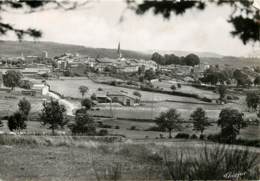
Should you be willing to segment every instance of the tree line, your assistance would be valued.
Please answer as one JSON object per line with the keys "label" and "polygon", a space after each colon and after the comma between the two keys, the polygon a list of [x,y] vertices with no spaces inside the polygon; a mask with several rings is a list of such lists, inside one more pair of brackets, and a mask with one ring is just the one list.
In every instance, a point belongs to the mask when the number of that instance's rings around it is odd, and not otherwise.
{"label": "tree line", "polygon": [[176,54],[168,54],[162,55],[156,52],[152,54],[151,60],[155,61],[157,64],[164,65],[172,65],[170,64],[183,65],[194,66],[200,64],[200,60],[199,56],[198,56],[194,54],[189,54],[186,56],[185,57],[183,56],[180,57],[175,55]]}

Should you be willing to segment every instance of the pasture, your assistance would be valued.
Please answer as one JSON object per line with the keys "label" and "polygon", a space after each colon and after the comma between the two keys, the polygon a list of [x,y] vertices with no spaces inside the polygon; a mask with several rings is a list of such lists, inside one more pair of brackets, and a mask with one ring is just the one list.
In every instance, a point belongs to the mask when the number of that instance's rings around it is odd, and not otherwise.
{"label": "pasture", "polygon": [[[259,161],[254,158],[259,156],[259,150],[252,148],[242,159],[242,155],[245,151],[245,147],[235,146],[231,147],[208,143],[209,144],[199,141],[168,141],[158,142],[140,141],[134,142],[130,141],[110,143],[105,143],[90,141],[85,141],[84,144],[77,144],[78,140],[74,140],[69,137],[61,137],[59,145],[54,145],[51,137],[41,139],[48,139],[48,145],[38,145],[41,138],[33,137],[28,137],[26,142],[22,142],[18,145],[14,144],[4,143],[0,146],[0,178],[3,180],[36,181],[53,180],[61,181],[74,180],[153,180],[170,180],[171,178],[168,171],[175,173],[180,173],[181,167],[180,161],[186,165],[187,161],[190,162],[198,159],[200,164],[207,163],[202,161],[206,158],[209,164],[203,168],[213,169],[210,166],[219,161],[221,158],[217,151],[224,155],[232,161],[236,161],[238,168],[243,168],[242,165],[250,161],[254,164],[245,170],[235,170],[238,171],[246,171],[247,175],[242,178],[249,179],[256,179],[259,167]],[[211,174],[217,174],[219,178],[223,179],[223,175],[230,169],[232,165],[224,165],[229,163],[227,159],[219,162],[217,169],[211,170]],[[175,170],[174,167],[170,170],[165,163],[171,161],[178,164],[179,171]],[[185,179],[189,168],[185,166],[186,169],[184,173],[177,176],[180,179]],[[216,178],[216,175],[209,175],[208,179],[212,178]],[[194,178],[201,179],[203,178],[194,175]],[[210,153],[207,158],[206,150]],[[222,165],[224,170],[220,172]],[[234,153],[239,154],[235,157]]]}
{"label": "pasture", "polygon": [[[66,97],[81,98],[82,96],[80,93],[78,88],[82,85],[87,86],[90,90],[86,93],[85,97],[90,97],[92,94],[97,92],[98,88],[102,88],[105,92],[114,91],[123,91],[128,92],[128,94],[133,94],[134,90],[132,89],[113,86],[108,85],[104,84],[96,83],[91,80],[87,78],[72,78],[62,77],[61,79],[55,80],[48,80],[48,82],[47,82],[50,86],[51,90],[58,92]],[[142,96],[141,100],[144,101],[162,101],[170,99],[171,100],[182,101],[197,102],[201,102],[196,99],[178,96],[163,94],[144,91],[139,90]]]}

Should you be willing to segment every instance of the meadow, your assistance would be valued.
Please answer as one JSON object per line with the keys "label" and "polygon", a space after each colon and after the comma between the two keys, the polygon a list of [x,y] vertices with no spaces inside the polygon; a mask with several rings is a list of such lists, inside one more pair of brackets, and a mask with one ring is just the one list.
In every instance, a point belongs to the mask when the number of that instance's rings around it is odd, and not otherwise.
{"label": "meadow", "polygon": [[[132,142],[128,140],[110,143],[91,141],[84,141],[68,137],[52,138],[54,137],[20,137],[4,138],[0,135],[0,179],[5,180],[33,181],[54,180],[61,181],[74,180],[95,180],[99,181],[104,180],[146,180],[201,179],[206,180],[219,179],[224,180],[226,172],[245,173],[239,179],[257,179],[259,172],[259,149],[252,148],[248,149],[240,146],[228,146],[209,143],[205,143],[201,141],[163,141],[159,142],[139,141]],[[18,139],[23,141],[13,143]],[[237,161],[235,165],[233,161]],[[44,142],[46,144],[39,144]]]}
{"label": "meadow", "polygon": [[[136,90],[125,88],[112,86],[104,84],[96,83],[91,80],[87,78],[77,78],[79,77],[73,78],[61,77],[60,79],[56,80],[48,80],[48,84],[50,85],[50,89],[60,93],[60,94],[66,96],[64,97],[82,98],[82,96],[78,88],[82,85],[87,86],[89,89],[85,96],[89,97],[94,93],[98,92],[98,88],[102,88],[105,92],[114,91],[124,91],[129,93],[127,94],[131,94]],[[142,97],[142,101],[158,101],[171,100],[182,101],[197,102],[201,102],[196,99],[184,97],[170,95],[143,91],[138,91],[141,93]]]}

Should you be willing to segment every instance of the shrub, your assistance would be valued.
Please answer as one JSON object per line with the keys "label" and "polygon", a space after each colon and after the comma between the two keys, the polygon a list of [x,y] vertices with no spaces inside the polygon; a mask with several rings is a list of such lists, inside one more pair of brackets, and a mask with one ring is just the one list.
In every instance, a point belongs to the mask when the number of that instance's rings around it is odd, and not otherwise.
{"label": "shrub", "polygon": [[137,130],[136,126],[132,126],[128,129],[131,130]]}
{"label": "shrub", "polygon": [[206,102],[207,102],[211,103],[212,101],[212,100],[206,97],[201,98],[201,101]]}
{"label": "shrub", "polygon": [[103,89],[102,88],[98,88],[98,91],[103,91]]}
{"label": "shrub", "polygon": [[120,126],[116,125],[115,128],[116,129],[120,129]]}
{"label": "shrub", "polygon": [[108,135],[108,130],[104,129],[103,129],[99,130],[98,136],[99,135],[100,136],[104,136]]}
{"label": "shrub", "polygon": [[189,138],[194,139],[198,139],[198,136],[195,134],[194,134]]}
{"label": "shrub", "polygon": [[173,84],[170,88],[173,90],[176,90],[176,86],[174,85]]}
{"label": "shrub", "polygon": [[177,83],[177,87],[180,88],[182,87],[180,83]]}
{"label": "shrub", "polygon": [[208,140],[215,142],[219,142],[220,140],[220,135],[218,134],[209,134],[207,137]]}
{"label": "shrub", "polygon": [[205,135],[201,134],[199,138],[200,140],[204,140],[205,139]]}
{"label": "shrub", "polygon": [[161,127],[156,126],[152,126],[148,128],[143,131],[154,131],[163,132],[166,130],[161,128]]}
{"label": "shrub", "polygon": [[186,133],[178,133],[175,137],[175,138],[180,139],[189,139],[190,135]]}

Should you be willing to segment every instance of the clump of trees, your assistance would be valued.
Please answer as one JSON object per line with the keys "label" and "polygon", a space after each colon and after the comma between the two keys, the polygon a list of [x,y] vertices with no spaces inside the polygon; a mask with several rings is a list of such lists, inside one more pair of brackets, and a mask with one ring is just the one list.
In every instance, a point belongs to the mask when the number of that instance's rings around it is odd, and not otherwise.
{"label": "clump of trees", "polygon": [[90,135],[94,135],[96,134],[96,130],[94,120],[92,117],[91,118],[87,112],[80,112],[82,113],[77,113],[75,117],[75,121],[70,127],[72,133],[75,134],[81,134]]}
{"label": "clump of trees", "polygon": [[246,103],[248,108],[254,110],[252,111],[256,111],[257,108],[259,103],[260,103],[260,98],[256,92],[249,92],[251,93],[247,93],[246,98]]}
{"label": "clump of trees", "polygon": [[152,60],[161,65],[169,65],[173,64],[182,65],[194,66],[200,64],[200,59],[197,55],[193,54],[190,54],[184,57],[179,57],[173,54],[166,54],[163,56],[160,54],[156,52],[152,54],[151,60]]}
{"label": "clump of trees", "polygon": [[222,141],[226,143],[233,143],[236,139],[237,135],[240,133],[240,129],[246,127],[246,123],[243,118],[244,114],[235,109],[225,108],[226,109],[222,109],[219,115],[218,124],[221,128],[220,138],[221,140]]}
{"label": "clump of trees", "polygon": [[[243,113],[235,109],[225,108],[221,110],[217,124],[221,129],[220,133],[215,135],[209,135],[207,139],[225,143],[235,143],[236,139],[239,134],[241,129],[247,126]],[[154,127],[153,130],[162,131],[169,131],[169,138],[173,138],[172,137],[171,133],[173,129],[180,130],[182,129],[181,115],[174,109],[170,109],[170,110],[166,112],[162,112],[159,117],[156,118],[155,122],[158,127]],[[205,111],[201,108],[196,108],[198,109],[194,110],[190,116],[190,120],[192,121],[193,125],[193,130],[200,132],[200,138],[203,139],[203,132],[211,125]],[[183,135],[189,139],[189,135],[185,133],[179,133],[179,136]],[[210,137],[214,136],[214,139],[210,139]]]}
{"label": "clump of trees", "polygon": [[4,75],[3,73],[3,80],[4,86],[9,87],[11,87],[12,91],[15,87],[19,86],[20,81],[22,77],[22,74],[20,72],[12,70],[8,70]]}
{"label": "clump of trees", "polygon": [[47,125],[50,130],[51,128],[53,136],[55,134],[55,130],[59,128],[63,128],[68,122],[64,114],[66,113],[66,107],[65,109],[64,105],[60,105],[58,101],[53,99],[52,98],[49,102],[45,101],[43,104],[43,108],[41,111],[40,118],[41,122],[43,125]]}
{"label": "clump of trees", "polygon": [[11,132],[12,131],[18,130],[20,133],[20,130],[25,129],[27,125],[26,126],[26,122],[28,119],[29,114],[31,109],[31,105],[29,101],[24,98],[21,100],[20,100],[18,104],[19,110],[17,111],[12,115],[8,117],[8,126]]}

